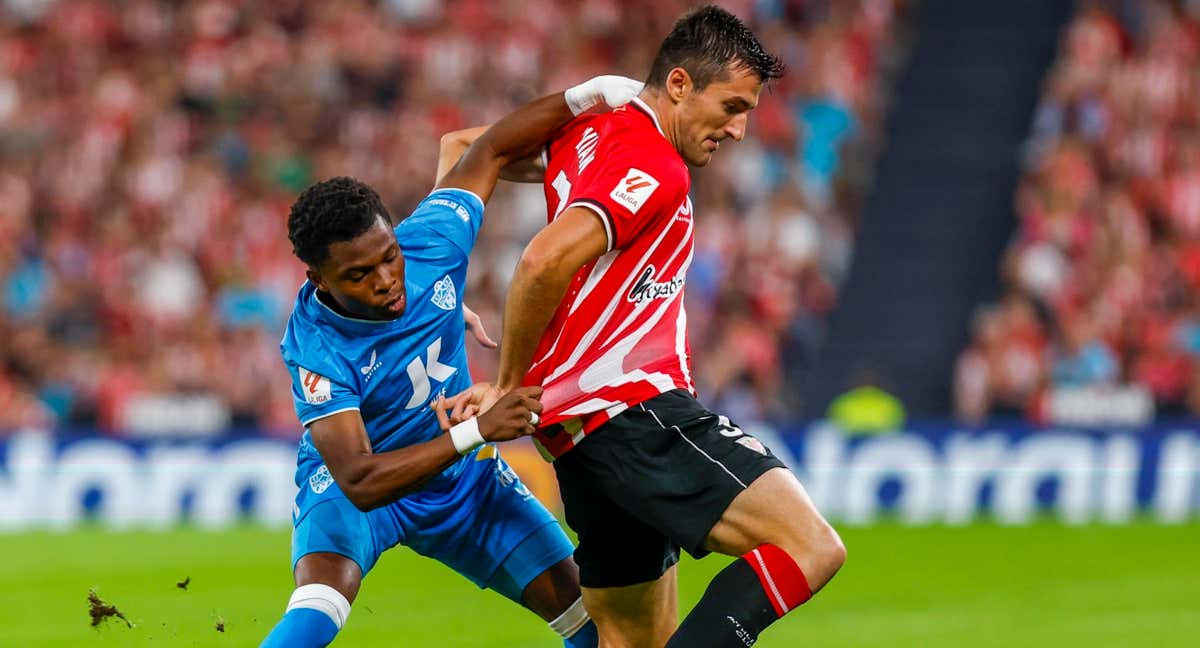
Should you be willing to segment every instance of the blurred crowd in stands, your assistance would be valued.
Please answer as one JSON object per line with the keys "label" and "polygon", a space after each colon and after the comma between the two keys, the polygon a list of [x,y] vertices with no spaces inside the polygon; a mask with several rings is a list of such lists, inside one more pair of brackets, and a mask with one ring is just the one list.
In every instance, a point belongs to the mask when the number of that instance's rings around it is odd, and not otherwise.
{"label": "blurred crowd in stands", "polygon": [[[294,196],[312,181],[350,174],[376,187],[399,220],[432,188],[439,135],[450,130],[493,121],[524,101],[604,72],[643,77],[660,41],[688,3],[659,0],[354,0],[253,2],[236,0],[0,0],[0,434],[23,427],[86,427],[112,434],[201,433],[248,425],[293,438],[299,431],[277,343],[303,273],[286,240],[285,215]],[[770,50],[782,56],[791,73],[762,96],[746,141],[724,150],[693,181],[698,217],[697,248],[687,288],[696,375],[707,402],[749,422],[787,413],[786,357],[808,357],[849,263],[856,217],[881,128],[885,79],[897,60],[897,12],[905,0],[735,0],[721,3],[748,20]],[[1147,138],[1139,147],[1170,139],[1159,160],[1136,146],[1129,163],[1148,180],[1178,183],[1180,233],[1196,226],[1195,199],[1182,196],[1197,176],[1197,148],[1177,148],[1176,100],[1140,83],[1157,74],[1182,74],[1193,59],[1188,32],[1172,22],[1176,39],[1136,47],[1102,14],[1078,27],[1080,80],[1061,83],[1061,135],[1044,122],[1045,158],[1078,170],[1068,200],[1095,188],[1098,160],[1117,123]],[[502,187],[491,205],[472,263],[466,300],[498,336],[504,291],[522,247],[546,218],[539,187]],[[1150,236],[1143,210],[1154,209],[1133,184],[1104,192],[1111,216],[1157,252],[1164,245],[1200,280],[1187,238]],[[1044,211],[1044,172],[1028,181],[1028,220],[1046,223],[1046,233],[1028,241],[1073,255],[1077,212]],[[1108,73],[1121,69],[1123,100],[1135,102],[1134,121],[1116,121]],[[475,379],[494,376],[496,354],[471,346]],[[1103,128],[1079,131],[1068,112],[1102,112]],[[1141,95],[1152,93],[1155,109],[1143,115]]]}
{"label": "blurred crowd in stands", "polygon": [[1108,396],[1139,394],[1162,416],[1200,414],[1200,207],[1200,2],[1130,1],[1084,2],[1062,39],[1058,59],[1047,76],[1027,153],[1027,165],[1016,196],[1017,231],[1004,259],[1004,297],[977,313],[970,347],[959,358],[955,389],[959,418],[976,422],[995,415],[1022,416],[1035,422],[1053,420],[1057,395],[1086,392],[1099,407]]}

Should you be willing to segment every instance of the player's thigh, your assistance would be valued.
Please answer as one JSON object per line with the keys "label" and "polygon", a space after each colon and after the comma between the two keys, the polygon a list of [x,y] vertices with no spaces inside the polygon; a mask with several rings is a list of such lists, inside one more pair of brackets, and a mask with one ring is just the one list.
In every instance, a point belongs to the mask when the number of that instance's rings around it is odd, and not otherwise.
{"label": "player's thigh", "polygon": [[585,607],[596,624],[602,644],[608,648],[629,648],[656,647],[665,645],[678,625],[677,576],[677,566],[671,566],[658,578],[652,581],[621,587],[593,588],[587,587],[583,588],[583,599]]}
{"label": "player's thigh", "polygon": [[624,488],[618,465],[614,463],[612,438],[600,432],[557,460],[555,465],[568,524],[578,534],[579,544],[574,556],[579,567],[585,607],[596,623],[604,646],[659,646],[665,644],[678,622],[675,569],[678,559],[678,546],[657,528],[613,500],[612,491]]}
{"label": "player's thigh", "polygon": [[297,493],[293,519],[292,550],[293,570],[297,585],[320,583],[332,586],[352,601],[364,576],[375,564],[381,550],[377,543],[378,535],[372,531],[370,513],[363,512],[353,505],[332,479],[324,466],[319,466]]}
{"label": "player's thigh", "polygon": [[406,544],[422,555],[439,560],[479,586],[492,589],[518,603],[523,603],[523,590],[538,576],[571,555],[574,548],[555,517],[534,496],[492,446],[486,446],[468,464],[458,479],[453,491],[439,496],[435,506],[421,504],[418,517],[415,502],[410,512]]}
{"label": "player's thigh", "polygon": [[776,468],[765,473],[734,499],[708,535],[707,549],[727,555],[741,556],[766,543],[777,545],[789,553],[807,576],[813,589],[818,588],[831,578],[844,560],[844,548],[836,532],[820,513],[795,475],[785,468]]}
{"label": "player's thigh", "polygon": [[523,605],[548,623],[563,615],[581,597],[578,568],[569,555],[556,563],[543,570],[522,588],[506,566],[502,565],[489,583],[488,587]]}
{"label": "player's thigh", "polygon": [[615,473],[613,450],[608,435],[599,433],[554,462],[567,523],[577,535],[578,545],[575,551],[575,562],[579,565],[581,585],[586,588],[623,588],[658,581],[678,560],[678,547],[656,527],[615,500],[612,493],[623,488],[621,476]]}

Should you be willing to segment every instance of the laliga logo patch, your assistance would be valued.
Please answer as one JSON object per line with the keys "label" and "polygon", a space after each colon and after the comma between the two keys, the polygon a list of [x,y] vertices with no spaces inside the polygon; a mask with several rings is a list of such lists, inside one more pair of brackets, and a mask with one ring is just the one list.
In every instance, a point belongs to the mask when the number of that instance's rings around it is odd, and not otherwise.
{"label": "laliga logo patch", "polygon": [[658,187],[660,183],[648,173],[635,168],[630,168],[626,175],[610,193],[611,198],[629,209],[635,215]]}
{"label": "laliga logo patch", "polygon": [[447,275],[435,284],[433,293],[431,300],[435,305],[444,310],[451,311],[455,309],[457,304],[456,291],[451,278]]}
{"label": "laliga logo patch", "polygon": [[310,489],[316,494],[320,494],[326,491],[334,482],[330,472],[324,464],[309,478]]}
{"label": "laliga logo patch", "polygon": [[304,397],[306,402],[310,404],[319,404],[327,402],[331,399],[331,385],[329,379],[299,366],[299,375],[301,380]]}

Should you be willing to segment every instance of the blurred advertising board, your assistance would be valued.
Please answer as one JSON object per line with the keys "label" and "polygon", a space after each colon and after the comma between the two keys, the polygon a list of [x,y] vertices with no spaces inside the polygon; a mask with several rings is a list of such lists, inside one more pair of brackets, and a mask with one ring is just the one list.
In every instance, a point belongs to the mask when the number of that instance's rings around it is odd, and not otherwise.
{"label": "blurred advertising board", "polygon": [[[845,524],[868,524],[889,518],[908,524],[965,524],[986,517],[1005,524],[1024,524],[1047,515],[1072,525],[1093,522],[1119,524],[1141,514],[1167,524],[1200,519],[1200,427],[1184,425],[1118,430],[1034,429],[1018,424],[967,431],[947,425],[916,425],[901,433],[851,437],[821,423],[806,427],[746,428],[796,470],[819,507],[830,519]],[[115,528],[168,528],[185,522],[212,529],[245,522],[278,526],[288,525],[294,496],[295,442],[246,436],[222,440],[128,440],[91,436],[71,436],[25,431],[0,438],[0,531],[67,529],[90,521]],[[553,471],[528,443],[503,445],[502,453],[536,494],[554,508],[558,505]]]}

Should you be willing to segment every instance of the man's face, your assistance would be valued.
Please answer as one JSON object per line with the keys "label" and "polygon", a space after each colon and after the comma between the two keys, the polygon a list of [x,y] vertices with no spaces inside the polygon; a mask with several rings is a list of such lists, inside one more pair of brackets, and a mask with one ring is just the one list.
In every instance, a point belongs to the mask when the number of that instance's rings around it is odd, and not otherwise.
{"label": "man's face", "polygon": [[404,260],[392,228],[380,217],[370,229],[355,238],[330,244],[328,259],[318,268],[309,267],[308,276],[320,290],[328,293],[346,312],[358,318],[384,321],[395,320],[403,314],[406,306],[406,295],[404,287]]}
{"label": "man's face", "polygon": [[688,164],[695,166],[705,166],[722,141],[729,137],[739,142],[744,137],[748,122],[748,112],[757,106],[762,83],[757,74],[743,67],[731,67],[725,79],[711,82],[702,90],[696,91],[693,86],[683,92],[683,98],[676,104],[679,153]]}

